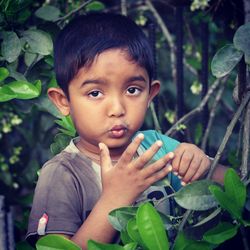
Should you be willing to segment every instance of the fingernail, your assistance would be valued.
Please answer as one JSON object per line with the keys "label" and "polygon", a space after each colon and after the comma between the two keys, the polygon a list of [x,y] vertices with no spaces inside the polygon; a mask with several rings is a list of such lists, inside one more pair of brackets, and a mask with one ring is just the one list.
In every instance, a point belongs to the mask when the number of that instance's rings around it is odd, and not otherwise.
{"label": "fingernail", "polygon": [[174,175],[178,176],[178,172],[173,172]]}
{"label": "fingernail", "polygon": [[180,179],[182,179],[182,176],[178,175],[177,177]]}
{"label": "fingernail", "polygon": [[186,186],[186,183],[183,181],[181,181],[181,185],[184,186]]}
{"label": "fingernail", "polygon": [[168,167],[168,171],[172,171],[172,165],[169,165]]}
{"label": "fingernail", "polygon": [[168,154],[170,159],[173,159],[174,158],[174,154],[175,153],[171,152],[169,153]]}
{"label": "fingernail", "polygon": [[144,139],[144,134],[140,133],[136,136],[140,139]]}
{"label": "fingernail", "polygon": [[99,143],[98,145],[101,152],[103,149],[103,143]]}
{"label": "fingernail", "polygon": [[157,142],[156,140],[156,144],[160,147],[163,145],[162,141],[158,140]]}

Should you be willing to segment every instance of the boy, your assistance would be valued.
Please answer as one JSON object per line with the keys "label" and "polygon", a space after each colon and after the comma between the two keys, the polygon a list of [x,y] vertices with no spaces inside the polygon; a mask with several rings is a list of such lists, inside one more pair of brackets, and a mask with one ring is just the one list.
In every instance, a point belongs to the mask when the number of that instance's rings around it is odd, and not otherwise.
{"label": "boy", "polygon": [[[152,79],[153,63],[151,49],[146,37],[137,25],[128,18],[119,15],[98,13],[74,18],[60,33],[55,44],[55,69],[57,80],[60,88],[49,88],[48,93],[49,97],[63,115],[71,115],[79,137],[73,140],[68,147],[43,166],[36,189],[29,224],[27,239],[33,242],[40,235],[51,233],[61,234],[75,242],[85,250],[87,246],[87,240],[91,239],[102,242],[111,242],[116,233],[108,221],[108,213],[113,209],[134,204],[150,198],[154,194],[167,195],[164,188],[150,187],[156,182],[168,175],[172,184],[178,190],[181,178],[183,185],[199,178],[207,171],[210,165],[210,160],[200,149],[191,144],[180,144],[176,141],[153,131],[138,132],[142,124],[148,107],[153,98],[158,94],[160,87],[160,82]],[[213,176],[221,181],[223,171],[219,169]],[[176,173],[179,177],[171,175],[170,170]]]}

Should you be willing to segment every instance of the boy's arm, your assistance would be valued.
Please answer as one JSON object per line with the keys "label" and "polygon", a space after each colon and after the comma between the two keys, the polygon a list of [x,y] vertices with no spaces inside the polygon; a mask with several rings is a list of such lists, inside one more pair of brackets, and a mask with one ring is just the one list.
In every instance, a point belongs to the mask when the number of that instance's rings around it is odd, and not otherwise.
{"label": "boy's arm", "polygon": [[76,233],[71,239],[72,240],[84,249],[87,249],[87,240],[92,239],[101,242],[111,242],[115,234],[115,231],[110,224],[108,220],[108,215],[112,210],[123,206],[127,206],[132,204],[140,194],[155,182],[166,176],[172,169],[168,164],[173,159],[174,155],[172,151],[157,161],[148,165],[145,169],[144,167],[151,159],[158,150],[162,146],[162,142],[158,141],[154,144],[138,158],[134,159],[133,158],[143,138],[143,134],[139,134],[128,147],[122,155],[117,164],[113,166],[109,155],[109,151],[105,144],[100,143],[100,154],[103,191],[100,198],[85,221]]}
{"label": "boy's arm", "polygon": [[[175,156],[172,162],[173,169],[173,173],[177,175],[181,180],[183,185],[188,183],[199,179],[204,177],[208,172],[212,163],[211,157],[209,157],[199,148],[196,145],[188,143],[181,143],[174,152]],[[217,182],[223,184],[224,174],[227,168],[225,166],[218,164],[213,174],[212,179]]]}

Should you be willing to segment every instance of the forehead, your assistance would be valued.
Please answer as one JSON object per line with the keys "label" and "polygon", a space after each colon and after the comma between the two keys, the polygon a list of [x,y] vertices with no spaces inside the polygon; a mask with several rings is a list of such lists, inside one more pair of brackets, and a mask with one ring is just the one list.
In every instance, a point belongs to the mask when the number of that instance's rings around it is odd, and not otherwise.
{"label": "forehead", "polygon": [[121,77],[127,75],[143,75],[147,81],[148,80],[149,80],[148,74],[145,68],[141,66],[135,61],[134,61],[125,49],[109,49],[111,50],[107,50],[96,56],[92,62],[86,65],[80,69],[77,75],[82,74],[97,76],[102,76],[100,75],[106,76],[106,77],[115,75],[120,74]]}

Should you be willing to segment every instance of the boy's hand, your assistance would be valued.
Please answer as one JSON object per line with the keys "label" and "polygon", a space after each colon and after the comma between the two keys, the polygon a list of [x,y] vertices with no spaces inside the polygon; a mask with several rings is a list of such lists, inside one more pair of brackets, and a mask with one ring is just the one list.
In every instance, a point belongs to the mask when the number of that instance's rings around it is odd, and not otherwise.
{"label": "boy's hand", "polygon": [[162,141],[157,141],[143,154],[134,160],[134,156],[140,144],[144,137],[143,134],[139,134],[127,148],[122,155],[117,163],[113,167],[107,146],[102,143],[99,144],[100,150],[100,155],[102,178],[103,191],[102,192],[102,197],[104,196],[113,203],[117,204],[117,206],[124,206],[132,204],[140,194],[155,182],[166,176],[173,168],[168,163],[173,159],[174,155],[172,152],[144,168],[149,162],[162,145]]}
{"label": "boy's hand", "polygon": [[174,152],[175,156],[172,162],[173,172],[175,174],[182,180],[182,185],[184,185],[188,183],[196,180],[203,176],[208,170],[210,168],[211,162],[210,160],[204,152],[195,145],[193,144],[185,143],[181,143],[178,147]]}

